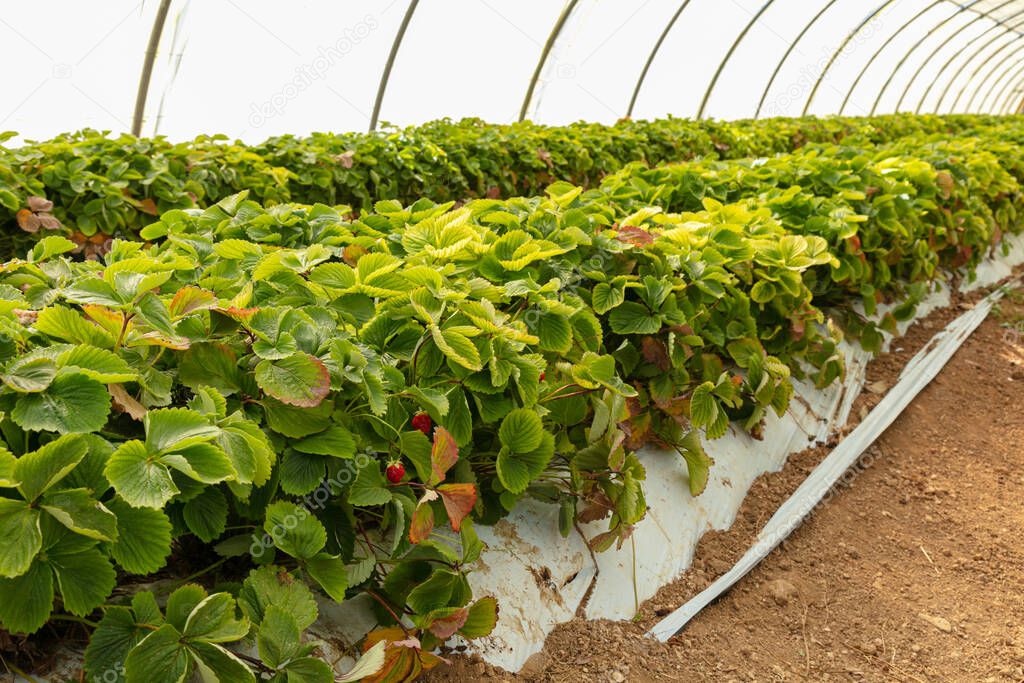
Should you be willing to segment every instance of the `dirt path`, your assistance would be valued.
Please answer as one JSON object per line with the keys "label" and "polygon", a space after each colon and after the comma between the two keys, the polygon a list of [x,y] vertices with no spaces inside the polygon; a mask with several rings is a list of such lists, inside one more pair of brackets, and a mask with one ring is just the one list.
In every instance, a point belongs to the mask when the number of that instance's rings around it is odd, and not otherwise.
{"label": "dirt path", "polygon": [[[829,450],[823,447],[794,456],[782,472],[758,479],[732,530],[704,537],[691,570],[644,605],[636,623],[574,621],[557,629],[520,675],[515,677],[480,663],[462,660],[434,680],[632,681],[1024,681],[1024,336],[1007,327],[1024,330],[1024,295],[1017,293],[979,328],[936,379],[860,461],[842,488],[760,566],[665,645],[643,637],[646,629],[724,572],[747,548],[757,530]],[[960,310],[939,311],[914,327],[893,352],[873,363],[859,413],[866,414],[912,354]]]}

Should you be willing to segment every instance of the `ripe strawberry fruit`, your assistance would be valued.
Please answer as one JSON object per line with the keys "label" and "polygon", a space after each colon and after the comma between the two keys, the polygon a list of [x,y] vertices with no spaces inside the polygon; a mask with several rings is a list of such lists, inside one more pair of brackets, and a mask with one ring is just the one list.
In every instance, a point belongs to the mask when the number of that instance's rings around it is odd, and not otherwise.
{"label": "ripe strawberry fruit", "polygon": [[428,414],[424,413],[417,413],[411,420],[412,427],[420,431],[427,436],[430,437],[432,428],[432,422]]}
{"label": "ripe strawberry fruit", "polygon": [[394,462],[396,463],[389,464],[386,469],[386,477],[390,483],[395,484],[401,482],[405,475],[405,466],[400,462]]}
{"label": "ripe strawberry fruit", "polygon": [[542,382],[545,380],[545,376],[546,376],[544,372],[541,372],[539,376],[539,381]]}

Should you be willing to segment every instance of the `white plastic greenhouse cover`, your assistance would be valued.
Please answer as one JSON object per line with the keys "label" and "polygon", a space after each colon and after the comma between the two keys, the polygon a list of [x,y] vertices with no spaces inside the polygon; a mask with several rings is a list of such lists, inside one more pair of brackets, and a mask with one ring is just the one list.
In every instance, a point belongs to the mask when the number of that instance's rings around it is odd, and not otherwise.
{"label": "white plastic greenhouse cover", "polygon": [[[4,0],[0,5],[0,58],[5,67],[0,127],[34,140],[85,127],[166,135],[175,140],[216,132],[254,142],[281,133],[361,131],[386,122],[404,126],[442,117],[478,117],[497,123],[524,118],[553,124],[667,116],[733,118],[840,113],[853,115],[896,111],[1005,113],[1019,110],[1024,94],[1024,0],[645,0],[567,0],[313,0],[286,2],[267,0]],[[148,86],[141,89],[148,46],[156,46]]]}

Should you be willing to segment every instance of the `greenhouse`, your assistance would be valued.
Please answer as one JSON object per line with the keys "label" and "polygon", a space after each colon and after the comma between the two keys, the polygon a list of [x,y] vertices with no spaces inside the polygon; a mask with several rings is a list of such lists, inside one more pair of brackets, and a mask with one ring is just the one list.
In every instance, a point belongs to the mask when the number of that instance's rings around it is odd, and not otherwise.
{"label": "greenhouse", "polygon": [[8,66],[0,116],[0,668],[2,681],[345,683],[351,681],[1024,681],[1024,450],[1024,3],[1017,0],[644,0],[505,1],[9,0],[0,11],[0,52]]}

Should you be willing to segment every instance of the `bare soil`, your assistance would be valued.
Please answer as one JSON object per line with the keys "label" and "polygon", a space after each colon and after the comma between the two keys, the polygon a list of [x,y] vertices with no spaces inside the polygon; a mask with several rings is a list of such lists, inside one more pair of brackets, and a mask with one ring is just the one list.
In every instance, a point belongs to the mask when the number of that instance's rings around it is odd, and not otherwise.
{"label": "bare soil", "polygon": [[[691,569],[644,605],[634,622],[573,621],[557,628],[520,674],[513,675],[474,659],[456,658],[452,665],[429,675],[433,681],[931,681],[1024,682],[1024,333],[1024,296],[1018,292],[1003,303],[960,349],[950,363],[851,470],[844,483],[781,547],[665,645],[644,636],[645,631],[728,569],[743,554],[767,519],[829,452],[828,445],[792,455],[783,471],[757,479],[731,530],[704,536]],[[949,321],[971,305],[971,297],[924,318],[869,367],[868,387],[853,414],[862,418],[880,399],[912,355]]]}

